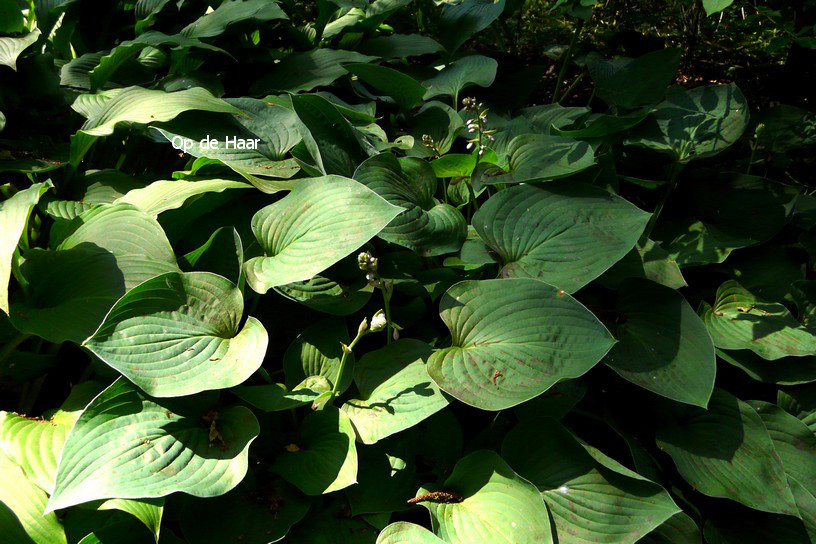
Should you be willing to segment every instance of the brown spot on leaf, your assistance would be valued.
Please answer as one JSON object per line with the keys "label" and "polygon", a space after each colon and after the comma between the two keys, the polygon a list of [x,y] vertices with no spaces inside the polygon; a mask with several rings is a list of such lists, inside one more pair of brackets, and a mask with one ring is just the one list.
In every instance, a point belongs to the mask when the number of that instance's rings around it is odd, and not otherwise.
{"label": "brown spot on leaf", "polygon": [[459,503],[465,499],[462,496],[455,493],[443,491],[437,491],[419,495],[416,497],[408,500],[407,503],[411,504],[415,504],[423,502],[428,502],[452,504]]}

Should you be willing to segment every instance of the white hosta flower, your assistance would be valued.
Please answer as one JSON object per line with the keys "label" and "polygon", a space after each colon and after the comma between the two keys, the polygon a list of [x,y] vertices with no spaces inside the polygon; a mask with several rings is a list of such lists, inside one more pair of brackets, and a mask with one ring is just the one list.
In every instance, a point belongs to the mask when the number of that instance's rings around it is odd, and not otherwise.
{"label": "white hosta flower", "polygon": [[385,328],[387,324],[387,321],[385,315],[381,309],[372,317],[370,328],[371,332],[376,332]]}

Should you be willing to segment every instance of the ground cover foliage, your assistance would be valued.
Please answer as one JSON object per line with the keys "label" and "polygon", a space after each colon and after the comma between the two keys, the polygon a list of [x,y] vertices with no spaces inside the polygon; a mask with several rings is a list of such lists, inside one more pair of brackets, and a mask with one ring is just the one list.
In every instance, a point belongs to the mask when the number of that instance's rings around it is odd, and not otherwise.
{"label": "ground cover foliage", "polygon": [[[816,198],[812,195],[816,121],[805,89],[789,104],[768,97],[761,85],[744,94],[733,72],[723,71],[720,85],[677,75],[701,54],[701,42],[635,40],[636,55],[601,31],[626,17],[626,2],[559,1],[264,0],[0,1],[0,541],[15,544],[133,543],[464,544],[495,543],[816,543]],[[784,67],[801,65],[816,43],[813,2],[785,8],[706,0],[668,3],[698,28],[706,41],[718,28]],[[632,28],[660,24],[648,7],[632,11]],[[541,21],[566,33],[566,42],[535,30]]]}

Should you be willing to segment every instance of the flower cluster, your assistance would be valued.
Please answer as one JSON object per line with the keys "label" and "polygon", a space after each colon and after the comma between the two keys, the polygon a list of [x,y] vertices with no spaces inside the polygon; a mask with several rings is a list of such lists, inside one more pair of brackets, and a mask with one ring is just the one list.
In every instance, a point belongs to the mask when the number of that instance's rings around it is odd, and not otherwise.
{"label": "flower cluster", "polygon": [[469,150],[478,145],[478,151],[479,157],[483,155],[486,149],[485,140],[495,141],[495,129],[487,129],[487,119],[488,109],[483,109],[483,103],[477,102],[475,98],[467,97],[462,100],[463,107],[466,112],[475,115],[467,121],[466,126],[467,132],[473,136],[468,140],[467,149]]}
{"label": "flower cluster", "polygon": [[370,254],[370,252],[367,251],[359,253],[358,257],[358,265],[359,269],[366,272],[366,278],[370,285],[374,287],[379,287],[379,278],[377,273],[378,259]]}

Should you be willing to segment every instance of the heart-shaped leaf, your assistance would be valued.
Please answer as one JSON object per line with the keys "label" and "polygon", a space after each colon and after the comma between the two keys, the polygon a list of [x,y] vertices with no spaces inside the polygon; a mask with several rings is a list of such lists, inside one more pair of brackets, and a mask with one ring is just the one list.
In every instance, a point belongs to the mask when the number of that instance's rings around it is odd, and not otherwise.
{"label": "heart-shaped leaf", "polygon": [[252,229],[266,256],[253,258],[246,263],[246,274],[249,285],[257,292],[264,293],[270,288],[310,279],[351,253],[377,234],[401,212],[402,208],[390,204],[374,192],[355,181],[337,176],[328,176],[301,181],[286,197],[260,210],[252,219]]}
{"label": "heart-shaped leaf", "polygon": [[426,93],[426,88],[421,84],[411,77],[395,69],[380,65],[363,63],[344,64],[344,68],[381,93],[394,99],[398,106],[408,112],[420,101]]}
{"label": "heart-shaped leaf", "polygon": [[650,118],[640,125],[634,133],[625,140],[626,144],[649,148],[668,154],[681,163],[712,156],[721,152],[737,141],[747,127],[749,117],[746,99],[735,84],[699,87],[675,93],[653,110]]}
{"label": "heart-shaped leaf", "polygon": [[208,411],[202,402],[209,399],[194,397],[157,404],[121,377],[93,400],[79,418],[69,434],[59,462],[54,493],[50,496],[47,512],[94,500],[112,498],[156,498],[180,491],[199,497],[210,497],[224,494],[236,486],[247,472],[249,444],[260,434],[259,424],[250,410],[240,406]]}
{"label": "heart-shaped leaf", "polygon": [[561,380],[578,377],[586,372],[606,354],[615,342],[607,329],[581,304],[565,292],[533,278],[459,282],[448,290],[440,301],[440,316],[451,332],[451,346],[434,352],[428,362],[428,372],[440,388],[467,404],[488,410],[500,410],[511,407],[539,395]]}
{"label": "heart-shaped leaf", "polygon": [[432,167],[425,161],[411,157],[397,158],[387,152],[364,161],[354,173],[354,179],[378,194],[390,203],[406,209],[377,235],[384,240],[409,248],[422,255],[431,256],[458,251],[467,236],[466,222],[460,211],[447,204],[438,203],[434,198],[437,186],[437,179]]}
{"label": "heart-shaped leaf", "polygon": [[447,406],[448,402],[428,374],[426,366],[432,351],[431,346],[423,342],[405,338],[376,351],[366,353],[354,367],[354,379],[362,398],[348,400],[342,407],[350,419],[361,442],[365,444],[372,444],[391,435],[412,427]]}
{"label": "heart-shaped leaf", "polygon": [[784,305],[766,301],[754,295],[735,281],[729,280],[720,286],[713,307],[703,301],[699,311],[717,348],[740,350],[749,349],[767,360],[775,360],[788,356],[803,356],[816,355],[816,335],[810,330],[797,321]]}
{"label": "heart-shaped leaf", "polygon": [[452,97],[454,104],[458,106],[460,93],[465,88],[474,84],[483,87],[490,87],[495,79],[498,63],[493,59],[480,55],[473,55],[458,59],[445,67],[432,77],[424,81],[424,85],[428,88],[424,96],[425,100],[441,95]]}
{"label": "heart-shaped leaf", "polygon": [[571,293],[579,289],[597,277],[628,253],[638,241],[650,216],[622,198],[594,186],[564,181],[538,186],[524,185],[508,188],[491,197],[473,217],[473,226],[488,246],[500,256],[503,264],[502,275],[506,277],[536,277]]}
{"label": "heart-shaped leaf", "polygon": [[797,516],[798,512],[786,476],[782,462],[760,416],[747,404],[721,389],[714,389],[707,410],[692,407],[684,418],[659,427],[657,434],[657,445],[672,457],[681,475],[700,492],[708,496],[729,498],[757,510]]}
{"label": "heart-shaped leaf", "polygon": [[319,495],[342,489],[356,483],[358,465],[354,429],[345,413],[329,405],[321,410],[307,414],[300,427],[300,435],[298,443],[287,445],[287,450],[276,459],[272,469],[308,495]]}
{"label": "heart-shaped leaf", "polygon": [[714,386],[716,367],[714,347],[706,327],[682,295],[671,289],[647,280],[631,279],[621,285],[618,292],[616,327],[615,335],[619,342],[612,349],[604,362],[624,378],[639,386],[671,399],[705,408]]}
{"label": "heart-shaped leaf", "polygon": [[264,359],[268,342],[267,332],[258,319],[249,317],[240,332],[239,328],[243,312],[243,298],[239,289],[226,278],[206,272],[167,273],[147,281],[131,290],[115,304],[99,328],[83,345],[150,395],[159,397],[180,396],[238,385],[258,369]]}
{"label": "heart-shaped leaf", "polygon": [[526,480],[516,474],[504,460],[492,451],[480,450],[463,457],[456,465],[452,473],[441,486],[428,486],[420,489],[413,501],[421,504],[429,510],[434,530],[441,539],[451,544],[472,544],[476,542],[508,542],[508,535],[512,535],[513,544],[551,544],[553,540],[547,509],[536,488]]}
{"label": "heart-shaped leaf", "polygon": [[597,461],[570,432],[555,420],[548,418],[526,421],[516,427],[506,436],[502,448],[502,455],[514,470],[537,487],[553,517],[559,544],[574,544],[594,542],[633,544],[643,536],[680,511],[666,491],[660,486],[606,458],[604,463]]}
{"label": "heart-shaped leaf", "polygon": [[506,150],[509,173],[482,178],[482,184],[527,183],[553,180],[575,174],[588,168],[595,164],[594,150],[588,143],[570,138],[540,134],[521,134],[510,141]]}
{"label": "heart-shaped leaf", "polygon": [[21,267],[22,273],[32,285],[29,299],[12,305],[10,318],[18,329],[38,335],[52,342],[72,341],[79,344],[95,331],[115,302],[130,289],[155,276],[178,270],[174,253],[161,226],[152,216],[130,205],[116,204],[95,207],[81,214],[65,226],[54,239],[56,233],[52,229],[52,244],[56,246],[55,250],[32,249],[25,254],[26,260]]}

